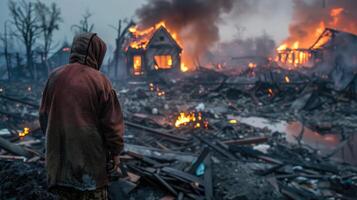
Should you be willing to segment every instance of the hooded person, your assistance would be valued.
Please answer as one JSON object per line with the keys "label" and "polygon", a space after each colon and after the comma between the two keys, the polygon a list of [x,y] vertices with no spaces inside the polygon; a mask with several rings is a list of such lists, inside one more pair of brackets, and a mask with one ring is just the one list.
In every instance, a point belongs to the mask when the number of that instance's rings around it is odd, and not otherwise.
{"label": "hooded person", "polygon": [[123,148],[123,136],[124,128],[122,111],[116,94],[111,85],[110,81],[99,71],[106,52],[106,44],[94,33],[83,33],[76,36],[73,41],[69,64],[60,67],[51,73],[44,89],[40,109],[40,124],[43,131],[46,135],[46,165],[49,189],[55,191],[63,199],[97,199],[107,199],[106,189],[108,182],[107,164],[109,160],[108,155],[112,155],[116,164],[119,164],[119,154]]}

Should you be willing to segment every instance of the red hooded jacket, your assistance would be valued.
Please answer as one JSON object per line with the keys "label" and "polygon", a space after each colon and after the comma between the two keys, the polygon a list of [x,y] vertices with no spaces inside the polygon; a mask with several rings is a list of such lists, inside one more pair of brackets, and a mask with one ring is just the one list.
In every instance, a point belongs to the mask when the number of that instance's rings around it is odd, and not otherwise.
{"label": "red hooded jacket", "polygon": [[106,51],[106,45],[95,33],[84,33],[75,37],[71,49],[70,64],[60,67],[51,74],[44,90],[40,110],[40,123],[43,130],[46,134],[46,165],[48,176],[49,187],[58,186],[66,186],[75,188],[81,190],[93,190],[107,185],[108,181],[106,169],[107,157],[108,151],[113,155],[119,154],[123,147],[123,136],[124,128],[122,111],[115,92],[112,87],[109,80],[99,71]]}

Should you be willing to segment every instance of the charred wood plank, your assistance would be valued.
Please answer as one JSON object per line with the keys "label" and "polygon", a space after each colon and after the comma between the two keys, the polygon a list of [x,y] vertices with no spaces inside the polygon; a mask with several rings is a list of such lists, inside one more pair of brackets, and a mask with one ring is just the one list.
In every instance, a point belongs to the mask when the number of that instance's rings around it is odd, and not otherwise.
{"label": "charred wood plank", "polygon": [[236,160],[237,158],[237,157],[228,151],[222,148],[217,145],[212,143],[205,139],[199,136],[195,135],[193,136],[199,139],[199,140],[207,145],[211,148],[225,157],[231,160]]}
{"label": "charred wood plank", "polygon": [[39,107],[39,105],[34,103],[30,102],[20,99],[13,97],[6,96],[4,95],[0,95],[0,98],[15,102],[20,103],[25,105],[30,106],[36,109],[40,108]]}
{"label": "charred wood plank", "polygon": [[260,137],[255,137],[242,139],[232,140],[228,140],[222,142],[225,144],[229,144],[227,145],[234,144],[242,145],[253,144],[257,144],[264,143],[268,141],[268,137],[264,136]]}
{"label": "charred wood plank", "polygon": [[124,150],[127,151],[133,152],[137,154],[141,154],[141,155],[160,160],[167,161],[172,161],[177,160],[183,162],[187,162],[191,163],[193,161],[197,159],[197,156],[193,154],[180,152],[174,151],[168,151],[150,147],[141,146],[137,145],[129,144],[126,143],[124,146]]}
{"label": "charred wood plank", "polygon": [[321,163],[317,164],[315,163],[311,163],[305,162],[307,163],[295,163],[295,165],[299,165],[305,168],[311,169],[316,171],[329,172],[334,173],[332,174],[337,174],[339,173],[339,169],[335,166],[327,163]]}
{"label": "charred wood plank", "polygon": [[152,159],[142,155],[132,152],[129,151],[127,152],[128,154],[129,155],[142,161],[148,164],[153,166],[162,164]]}
{"label": "charred wood plank", "polygon": [[204,185],[201,179],[195,176],[185,172],[178,170],[174,168],[168,167],[163,167],[161,171],[165,173],[170,176],[180,178],[178,179],[184,180],[188,183],[198,183],[200,187]]}
{"label": "charred wood plank", "polygon": [[299,200],[311,199],[321,200],[325,198],[323,197],[319,197],[314,194],[311,192],[304,190],[305,189],[290,186],[283,182],[279,181],[278,182],[278,183],[280,190],[281,193],[294,200]]}
{"label": "charred wood plank", "polygon": [[184,194],[183,192],[179,192],[177,196],[177,200],[183,200]]}
{"label": "charred wood plank", "polygon": [[0,138],[0,148],[1,148],[12,154],[19,156],[23,156],[27,158],[31,157],[31,154],[23,148],[20,146],[14,144],[1,137]]}
{"label": "charred wood plank", "polygon": [[245,146],[234,145],[230,145],[229,148],[231,151],[239,153],[243,156],[247,157],[251,157],[265,161],[270,163],[277,164],[281,164],[285,163],[281,161],[268,156],[259,151],[253,149],[253,148]]}
{"label": "charred wood plank", "polygon": [[206,146],[198,158],[190,168],[188,171],[188,173],[192,174],[196,174],[194,173],[198,170],[197,169],[201,163],[205,160],[207,156],[210,152],[210,149],[207,147]]}
{"label": "charred wood plank", "polygon": [[214,199],[213,194],[212,170],[212,165],[211,158],[212,154],[213,153],[209,152],[205,159],[205,164],[206,168],[205,169],[204,180],[205,198],[207,200],[212,200]]}
{"label": "charred wood plank", "polygon": [[170,184],[169,184],[162,178],[161,178],[159,174],[155,173],[153,175],[159,183],[163,186],[172,194],[176,196],[177,196],[178,193],[177,192],[174,188],[172,188]]}
{"label": "charred wood plank", "polygon": [[186,137],[182,137],[175,135],[170,134],[156,129],[144,126],[134,123],[133,122],[125,121],[125,125],[135,128],[147,131],[151,133],[153,133],[164,137],[168,139],[170,139],[170,141],[180,143],[187,143],[190,139]]}
{"label": "charred wood plank", "polygon": [[[5,111],[0,110],[0,114],[2,115],[6,115],[4,116],[18,120],[21,120],[25,117],[21,116],[21,114],[14,113],[10,113]],[[26,116],[30,116],[28,115],[26,114]],[[31,117],[33,117],[32,115]]]}
{"label": "charred wood plank", "polygon": [[275,172],[284,166],[286,165],[284,164],[280,164],[276,165],[272,167],[265,170],[258,171],[257,174],[263,176],[265,176]]}
{"label": "charred wood plank", "polygon": [[26,161],[26,157],[22,156],[5,155],[0,155],[0,160],[19,160]]}

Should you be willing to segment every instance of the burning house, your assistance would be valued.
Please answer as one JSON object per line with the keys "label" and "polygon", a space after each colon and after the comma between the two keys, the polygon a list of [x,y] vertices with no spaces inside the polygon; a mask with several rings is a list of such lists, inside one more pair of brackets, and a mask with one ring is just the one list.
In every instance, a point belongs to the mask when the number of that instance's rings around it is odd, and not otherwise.
{"label": "burning house", "polygon": [[143,78],[153,76],[158,73],[175,72],[179,72],[181,65],[181,55],[182,49],[176,40],[174,35],[169,32],[163,23],[149,29],[143,31],[139,31],[134,27],[130,29],[131,34],[132,36],[130,40],[126,49],[126,56],[127,70],[129,77],[139,77]]}
{"label": "burning house", "polygon": [[285,65],[292,67],[309,67],[326,64],[331,65],[339,64],[346,65],[357,65],[357,36],[351,33],[340,31],[334,29],[326,28],[318,38],[311,46],[310,48],[298,48],[298,43],[295,43],[293,48],[288,48],[284,45],[280,46],[277,50],[277,57],[276,59],[280,64]]}

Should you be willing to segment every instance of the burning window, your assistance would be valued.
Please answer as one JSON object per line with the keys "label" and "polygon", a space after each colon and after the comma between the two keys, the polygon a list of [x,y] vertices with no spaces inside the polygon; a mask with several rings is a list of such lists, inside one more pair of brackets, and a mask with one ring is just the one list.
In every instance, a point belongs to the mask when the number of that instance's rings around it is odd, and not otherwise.
{"label": "burning window", "polygon": [[137,55],[133,57],[133,71],[134,75],[141,75],[142,73],[142,57],[138,55]]}
{"label": "burning window", "polygon": [[170,55],[156,55],[155,57],[154,55],[155,64],[155,68],[158,69],[170,69],[172,66],[172,56]]}

